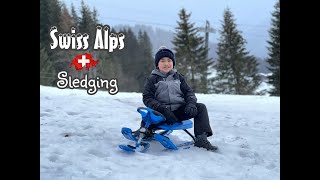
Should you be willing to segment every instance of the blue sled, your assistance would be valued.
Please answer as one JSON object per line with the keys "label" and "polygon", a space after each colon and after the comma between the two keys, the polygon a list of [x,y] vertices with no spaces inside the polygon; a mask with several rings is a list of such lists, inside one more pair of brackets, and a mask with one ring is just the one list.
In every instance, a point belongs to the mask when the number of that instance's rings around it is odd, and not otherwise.
{"label": "blue sled", "polygon": [[[174,150],[178,150],[181,145],[175,145],[167,136],[173,132],[175,130],[183,130],[195,140],[194,136],[186,130],[193,127],[193,122],[190,120],[185,120],[181,122],[177,122],[171,125],[166,124],[162,124],[157,127],[157,129],[153,129],[152,132],[155,132],[160,130],[162,132],[154,133],[152,138],[162,144],[165,148]],[[150,139],[148,139],[144,138],[144,133],[139,133],[143,135],[136,137],[134,136],[132,131],[130,128],[122,127],[121,132],[126,139],[130,140],[135,142],[135,146],[129,145],[119,145],[119,147],[123,150],[131,152],[135,152],[138,148],[140,153],[141,152],[145,152],[150,146],[151,145],[145,141],[150,141]],[[159,123],[166,120],[164,116],[160,113],[152,109],[145,107],[140,107],[136,110],[141,114],[142,118],[142,119],[145,123],[145,129],[149,127],[150,125]],[[189,142],[188,145],[194,144]]]}

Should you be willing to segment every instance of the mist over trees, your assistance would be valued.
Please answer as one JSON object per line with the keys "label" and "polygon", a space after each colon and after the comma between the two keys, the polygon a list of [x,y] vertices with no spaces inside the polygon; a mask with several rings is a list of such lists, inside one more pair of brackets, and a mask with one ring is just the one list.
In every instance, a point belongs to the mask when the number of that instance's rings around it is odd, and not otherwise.
{"label": "mist over trees", "polygon": [[[122,50],[116,50],[111,53],[106,50],[94,50],[93,47],[97,25],[102,23],[98,20],[99,12],[94,8],[92,9],[81,0],[80,10],[76,11],[72,3],[69,10],[64,3],[58,0],[40,0],[40,84],[48,86],[56,86],[58,72],[65,71],[74,78],[82,78],[87,74],[90,79],[97,76],[107,79],[118,79],[119,92],[142,92],[145,79],[151,72],[154,68],[154,51],[160,47],[153,47],[155,38],[161,39],[160,34],[168,34],[160,29],[154,31],[151,35],[143,28],[134,29],[129,26],[125,26],[118,28],[111,27],[111,32],[117,33],[122,32],[125,36],[124,42],[125,46]],[[249,54],[244,47],[245,41],[240,32],[237,30],[235,20],[230,9],[226,9],[223,19],[222,27],[218,44],[209,43],[209,47],[205,47],[205,40],[203,34],[199,33],[198,29],[190,19],[192,13],[182,8],[177,14],[177,22],[174,33],[166,39],[171,39],[170,44],[158,44],[166,46],[174,51],[177,63],[175,68],[186,77],[188,84],[193,88],[196,93],[250,94],[255,94],[255,90],[260,83],[258,72],[259,63],[257,58]],[[85,50],[72,50],[50,49],[50,43],[52,43],[49,32],[54,25],[61,33],[70,33],[71,27],[76,28],[76,33],[87,33],[89,36],[89,49]],[[280,84],[280,56],[276,54],[280,51],[280,37],[278,25],[281,21],[276,19],[279,15],[276,11],[273,15],[273,26],[270,32],[271,39],[267,42],[270,44],[268,62],[270,66],[269,70],[274,73],[269,79],[270,83],[277,87],[276,84]],[[93,59],[98,60],[99,64],[95,68],[85,69],[78,71],[70,67],[71,62],[78,54],[89,53],[93,55]],[[280,86],[270,93],[273,95],[280,95]],[[212,72],[216,72],[216,77],[212,76]]]}

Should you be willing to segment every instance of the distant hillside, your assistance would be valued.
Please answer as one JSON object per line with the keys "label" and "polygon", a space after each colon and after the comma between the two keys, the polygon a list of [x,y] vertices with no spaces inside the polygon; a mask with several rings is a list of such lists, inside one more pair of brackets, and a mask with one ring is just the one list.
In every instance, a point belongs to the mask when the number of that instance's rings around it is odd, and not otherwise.
{"label": "distant hillside", "polygon": [[[120,31],[122,29],[130,27],[135,34],[137,35],[139,31],[139,30],[144,31],[146,31],[150,38],[152,44],[153,54],[157,51],[160,46],[164,45],[168,47],[169,48],[173,48],[173,45],[171,41],[172,41],[174,36],[174,32],[166,30],[159,28],[155,28],[151,26],[141,25],[130,26],[128,25],[118,25],[113,27],[116,31]],[[267,62],[263,59],[259,57],[257,57],[259,64],[258,68],[260,73],[267,73],[271,72],[267,69]],[[215,60],[217,56],[216,52],[217,46],[217,44],[210,42],[209,43],[209,57]]]}
{"label": "distant hillside", "polygon": [[259,64],[258,69],[259,67],[259,72],[261,73],[265,73],[266,74],[271,72],[268,70],[269,65],[264,59],[257,57],[257,59]]}

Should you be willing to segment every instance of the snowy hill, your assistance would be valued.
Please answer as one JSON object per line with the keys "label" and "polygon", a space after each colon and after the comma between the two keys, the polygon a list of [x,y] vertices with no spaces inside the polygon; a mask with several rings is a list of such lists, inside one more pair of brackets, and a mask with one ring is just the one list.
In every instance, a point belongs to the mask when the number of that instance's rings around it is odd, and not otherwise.
{"label": "snowy hill", "polygon": [[[134,129],[138,128],[140,121],[140,114],[136,112],[136,107],[143,106],[141,93],[119,93],[115,95],[110,95],[106,92],[100,91],[94,95],[88,95],[85,90],[72,90],[66,89],[62,90],[57,88],[40,86],[40,174],[41,180],[120,180],[127,179],[136,180],[147,179],[158,180],[162,179],[179,180],[205,180],[209,179],[226,180],[273,180],[280,179],[280,97],[258,96],[212,95],[197,94],[198,101],[207,105],[211,125],[215,134],[208,140],[220,147],[221,153],[215,153],[194,147],[185,150],[167,151],[157,142],[151,142],[151,148],[145,153],[137,153],[133,154],[124,152],[118,148],[118,144],[126,144],[130,142],[121,136],[120,129],[124,126]],[[182,131],[174,131],[170,136],[171,140],[178,143],[191,140],[189,136]]]}

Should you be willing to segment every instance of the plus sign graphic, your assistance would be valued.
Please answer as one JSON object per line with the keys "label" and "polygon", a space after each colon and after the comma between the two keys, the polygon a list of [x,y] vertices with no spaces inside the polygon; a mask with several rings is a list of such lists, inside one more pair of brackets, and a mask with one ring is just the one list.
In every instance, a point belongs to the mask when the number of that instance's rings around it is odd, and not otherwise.
{"label": "plus sign graphic", "polygon": [[84,67],[88,69],[89,70],[91,66],[96,66],[98,64],[98,60],[94,60],[92,59],[92,55],[88,53],[84,53],[86,54],[81,54],[76,56],[72,61],[70,64],[70,68],[71,68],[73,64],[74,65],[76,70],[82,70],[83,68]]}
{"label": "plus sign graphic", "polygon": [[90,63],[90,60],[88,59],[86,59],[86,55],[82,55],[82,59],[78,59],[78,63],[81,63],[82,65],[83,68],[86,64],[86,63]]}

